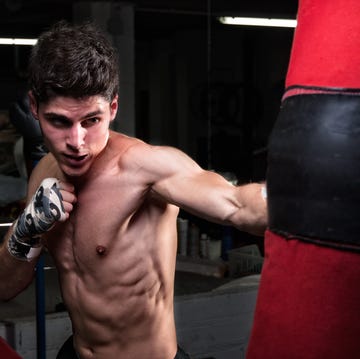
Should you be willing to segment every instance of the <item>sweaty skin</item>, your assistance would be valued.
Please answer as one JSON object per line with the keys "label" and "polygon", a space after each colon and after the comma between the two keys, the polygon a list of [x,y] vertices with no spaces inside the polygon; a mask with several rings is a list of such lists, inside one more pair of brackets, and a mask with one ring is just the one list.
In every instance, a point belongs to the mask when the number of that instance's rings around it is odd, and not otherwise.
{"label": "sweaty skin", "polygon": [[[43,240],[57,267],[63,299],[72,321],[75,347],[81,359],[136,359],[140,358],[163,359],[173,359],[177,350],[177,345],[173,309],[174,279],[177,243],[176,222],[179,207],[218,223],[235,225],[240,229],[262,234],[266,225],[266,205],[261,195],[262,186],[258,184],[240,187],[233,186],[217,174],[202,169],[184,153],[173,148],[152,146],[141,141],[109,130],[109,123],[115,116],[117,108],[117,97],[110,104],[97,95],[89,98],[79,100],[66,97],[58,97],[38,107],[32,100],[32,110],[40,122],[45,142],[51,153],[43,158],[32,173],[29,184],[29,199],[44,178],[54,177],[59,179],[63,202],[67,215],[65,221],[59,222],[48,232],[43,235]],[[13,271],[13,260],[1,249],[0,256]],[[15,295],[20,290],[19,285],[11,289],[7,288],[8,296]],[[23,274],[24,287],[30,279]],[[20,278],[21,268],[18,263],[16,267]]]}

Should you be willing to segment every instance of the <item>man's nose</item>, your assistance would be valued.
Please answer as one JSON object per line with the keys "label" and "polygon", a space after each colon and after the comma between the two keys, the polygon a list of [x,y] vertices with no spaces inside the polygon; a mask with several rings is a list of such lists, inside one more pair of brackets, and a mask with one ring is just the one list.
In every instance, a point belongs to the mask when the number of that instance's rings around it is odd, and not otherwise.
{"label": "man's nose", "polygon": [[80,125],[74,125],[69,129],[67,137],[67,146],[68,146],[73,149],[78,150],[84,145],[86,133],[86,129],[85,129]]}

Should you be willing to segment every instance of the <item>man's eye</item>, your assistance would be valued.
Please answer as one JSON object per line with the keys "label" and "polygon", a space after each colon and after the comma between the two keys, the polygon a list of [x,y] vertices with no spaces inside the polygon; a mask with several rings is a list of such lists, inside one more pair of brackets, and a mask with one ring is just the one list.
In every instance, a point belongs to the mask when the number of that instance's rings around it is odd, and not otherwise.
{"label": "man's eye", "polygon": [[58,118],[51,118],[49,121],[53,126],[58,127],[65,127],[69,125],[69,124],[66,120]]}
{"label": "man's eye", "polygon": [[84,120],[82,123],[84,128],[85,127],[90,127],[100,122],[100,119],[96,117],[92,118],[91,118]]}

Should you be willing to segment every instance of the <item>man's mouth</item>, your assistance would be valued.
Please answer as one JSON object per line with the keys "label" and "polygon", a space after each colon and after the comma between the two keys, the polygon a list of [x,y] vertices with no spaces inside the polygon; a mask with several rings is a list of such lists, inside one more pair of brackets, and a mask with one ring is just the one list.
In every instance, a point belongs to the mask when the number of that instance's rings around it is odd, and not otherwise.
{"label": "man's mouth", "polygon": [[78,165],[83,163],[87,159],[88,155],[89,154],[80,155],[76,155],[64,154],[64,156],[69,164],[74,164]]}

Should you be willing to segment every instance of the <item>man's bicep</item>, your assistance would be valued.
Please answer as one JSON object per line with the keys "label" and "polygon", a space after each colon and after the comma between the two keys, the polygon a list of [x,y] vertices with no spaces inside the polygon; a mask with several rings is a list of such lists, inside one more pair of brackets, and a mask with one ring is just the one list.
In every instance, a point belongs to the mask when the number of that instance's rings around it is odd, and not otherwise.
{"label": "man's bicep", "polygon": [[199,165],[184,153],[174,148],[162,148],[156,159],[157,167],[153,169],[154,179],[152,186],[152,190],[170,203],[178,205],[188,200],[197,186],[200,186],[200,182],[201,174],[204,172]]}
{"label": "man's bicep", "polygon": [[227,222],[227,218],[231,217],[237,209],[237,205],[235,195],[235,187],[218,174],[204,170],[197,166],[189,167],[173,175],[162,180],[153,188],[169,202],[193,214],[208,220],[219,223],[223,223]]}

